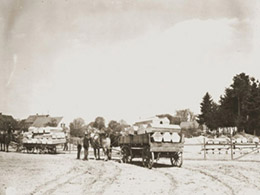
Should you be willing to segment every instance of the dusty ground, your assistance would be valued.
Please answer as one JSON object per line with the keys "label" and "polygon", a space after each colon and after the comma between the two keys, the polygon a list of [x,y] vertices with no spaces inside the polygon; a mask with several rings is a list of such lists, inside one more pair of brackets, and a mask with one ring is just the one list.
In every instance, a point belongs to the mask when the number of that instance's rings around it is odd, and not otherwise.
{"label": "dusty ground", "polygon": [[100,160],[89,159],[89,161],[77,160],[75,152],[69,154],[47,155],[18,153],[12,152],[8,153],[0,152],[0,194],[85,194],[251,194],[260,194],[260,153],[253,154],[246,159],[238,161],[184,160],[183,168],[169,167],[170,163],[169,159],[161,159],[157,165],[151,170],[141,167],[140,159],[136,159],[132,164],[121,164],[115,160],[107,162]]}

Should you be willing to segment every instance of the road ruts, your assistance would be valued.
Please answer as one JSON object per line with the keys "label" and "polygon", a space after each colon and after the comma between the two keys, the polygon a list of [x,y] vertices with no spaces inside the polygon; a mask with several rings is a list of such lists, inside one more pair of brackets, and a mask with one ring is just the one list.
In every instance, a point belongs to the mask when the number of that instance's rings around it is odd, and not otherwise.
{"label": "road ruts", "polygon": [[232,189],[232,194],[251,194],[260,193],[260,172],[259,170],[248,168],[251,166],[243,167],[244,163],[237,163],[237,164],[234,169],[234,165],[231,165],[223,163],[219,165],[205,166],[193,168],[189,167],[189,169],[202,172],[205,174],[211,175],[220,181],[231,189]]}
{"label": "road ruts", "polygon": [[29,194],[36,194],[34,195],[43,194],[52,194],[56,191],[61,187],[84,174],[88,174],[89,172],[89,170],[87,169],[83,169],[83,165],[79,162],[76,162],[74,166],[68,171],[55,177],[55,178],[48,181],[47,181],[39,186],[38,186]]}
{"label": "road ruts", "polygon": [[171,193],[169,192],[168,194],[182,194],[180,195],[187,194],[200,194],[235,194],[233,188],[220,180],[220,179],[209,173],[204,171],[203,169],[196,169],[196,168],[185,165],[184,166],[180,168],[174,167],[160,168],[156,168],[155,170],[162,173],[167,177],[172,180],[172,188]]}
{"label": "road ruts", "polygon": [[[233,187],[222,181],[222,179],[218,177],[213,175],[212,173],[207,170],[192,168],[185,167],[184,169],[199,173],[211,178],[212,179],[216,182],[220,184],[222,185],[220,186],[227,188],[229,191],[228,195],[229,194],[235,195],[235,192]],[[215,184],[210,184],[213,185]]]}
{"label": "road ruts", "polygon": [[158,172],[156,173],[162,174],[169,179],[170,183],[169,190],[168,189],[168,194],[175,194],[176,190],[178,187],[178,182],[175,177],[171,174],[170,174],[168,170],[163,169],[159,170],[161,169],[155,169],[154,167],[153,171]]}
{"label": "road ruts", "polygon": [[114,195],[129,194],[155,195],[160,194],[171,194],[175,191],[173,185],[175,182],[171,176],[153,169],[149,169],[142,167],[140,161],[136,161],[131,164],[118,163],[117,165],[120,167],[121,171],[117,178],[111,184],[109,188],[104,191],[104,195],[108,195],[112,194]]}
{"label": "road ruts", "polygon": [[99,175],[95,181],[91,183],[90,187],[86,187],[89,186],[85,184],[86,188],[84,190],[84,194],[103,194],[106,190],[116,179],[121,173],[122,170],[121,169],[118,165],[118,163],[113,161],[108,161],[106,162],[102,162],[101,167],[100,165]]}
{"label": "road ruts", "polygon": [[30,194],[46,194],[44,195],[51,194],[102,194],[108,185],[109,186],[120,172],[120,169],[112,162],[95,161],[89,162],[85,161],[77,162],[75,160],[75,167],[71,168],[69,171],[54,178],[35,188]]}

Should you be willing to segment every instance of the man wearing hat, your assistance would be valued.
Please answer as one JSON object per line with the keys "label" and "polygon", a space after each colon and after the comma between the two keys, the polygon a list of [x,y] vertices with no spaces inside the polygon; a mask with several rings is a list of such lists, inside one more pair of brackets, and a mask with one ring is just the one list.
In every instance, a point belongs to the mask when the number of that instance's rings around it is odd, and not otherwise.
{"label": "man wearing hat", "polygon": [[85,132],[85,135],[83,140],[84,154],[84,159],[82,160],[88,160],[88,156],[89,142],[89,136],[87,132]]}

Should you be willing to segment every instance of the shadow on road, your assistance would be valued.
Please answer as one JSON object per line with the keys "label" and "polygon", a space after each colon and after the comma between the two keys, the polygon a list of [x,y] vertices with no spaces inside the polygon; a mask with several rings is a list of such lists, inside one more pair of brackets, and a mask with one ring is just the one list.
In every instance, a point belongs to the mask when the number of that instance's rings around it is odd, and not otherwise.
{"label": "shadow on road", "polygon": [[[168,168],[173,167],[173,166],[169,164],[157,163],[156,162],[153,164],[153,168]],[[143,165],[142,161],[132,161],[131,163],[127,163],[129,164],[141,167],[144,167],[145,168]]]}

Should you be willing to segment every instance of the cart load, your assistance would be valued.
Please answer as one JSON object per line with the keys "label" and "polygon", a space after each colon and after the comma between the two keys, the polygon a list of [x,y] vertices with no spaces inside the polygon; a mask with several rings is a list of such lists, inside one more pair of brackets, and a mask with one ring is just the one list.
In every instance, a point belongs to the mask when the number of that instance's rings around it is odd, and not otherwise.
{"label": "cart load", "polygon": [[184,138],[179,125],[175,125],[169,124],[168,119],[161,119],[156,117],[156,118],[146,120],[135,123],[134,127],[129,128],[129,131],[124,133],[119,140],[119,144],[121,148],[121,157],[123,162],[131,162],[133,158],[137,157],[141,157],[143,161],[143,165],[149,168],[152,168],[155,159],[157,161],[162,157],[170,158],[172,165],[180,167],[183,161],[182,155]]}
{"label": "cart load", "polygon": [[66,137],[64,132],[62,128],[54,127],[42,127],[38,128],[34,127],[30,127],[27,132],[24,133],[22,142],[24,147],[27,151],[32,151],[36,149],[40,150],[40,152],[45,152],[43,151],[52,152],[56,152],[56,146],[59,145],[66,143]]}

